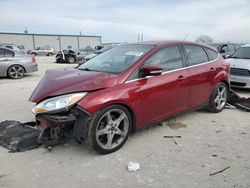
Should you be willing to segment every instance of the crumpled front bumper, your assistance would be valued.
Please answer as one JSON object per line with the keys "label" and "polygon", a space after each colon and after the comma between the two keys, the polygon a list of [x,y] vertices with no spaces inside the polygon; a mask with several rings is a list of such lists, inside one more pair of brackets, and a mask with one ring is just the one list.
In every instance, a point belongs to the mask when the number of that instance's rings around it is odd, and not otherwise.
{"label": "crumpled front bumper", "polygon": [[86,139],[87,137],[87,128],[88,122],[92,115],[83,109],[77,106],[67,111],[69,112],[63,112],[52,114],[37,114],[36,117],[36,123],[38,128],[41,132],[41,134],[39,140],[42,144],[47,145],[55,145],[60,142],[61,139],[67,134],[72,131],[74,137],[78,143],[79,143]]}

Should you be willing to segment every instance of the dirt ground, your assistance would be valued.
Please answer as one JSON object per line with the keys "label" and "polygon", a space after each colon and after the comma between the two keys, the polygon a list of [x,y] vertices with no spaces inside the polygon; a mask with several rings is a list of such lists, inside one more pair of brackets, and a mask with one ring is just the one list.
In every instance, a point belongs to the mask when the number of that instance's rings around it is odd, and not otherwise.
{"label": "dirt ground", "polygon": [[[57,188],[104,187],[162,187],[175,188],[184,187],[227,188],[250,187],[250,114],[246,112],[238,110],[225,109],[223,112],[216,114],[209,113],[205,111],[198,111],[187,113],[169,121],[161,126],[154,126],[143,129],[130,136],[126,144],[117,152],[107,155],[101,155],[93,151],[83,144],[78,146],[72,139],[65,144],[54,147],[50,153],[45,148],[41,148],[19,153],[10,153],[5,149],[0,146],[0,187],[14,188],[51,187]],[[53,64],[54,57],[37,57],[39,68],[39,72],[31,74],[20,80],[13,80],[5,78],[0,78],[0,121],[9,120],[29,121],[34,120],[34,116],[31,112],[31,105],[28,101],[29,97],[44,73],[46,69],[56,68],[60,67],[73,66],[64,64]],[[137,173],[127,171],[127,165],[129,161],[140,162],[140,169]],[[242,95],[250,97],[250,91],[236,91]],[[231,167],[221,173],[211,176],[209,174],[222,170],[227,167]],[[181,136],[181,138],[164,138],[164,136]]]}

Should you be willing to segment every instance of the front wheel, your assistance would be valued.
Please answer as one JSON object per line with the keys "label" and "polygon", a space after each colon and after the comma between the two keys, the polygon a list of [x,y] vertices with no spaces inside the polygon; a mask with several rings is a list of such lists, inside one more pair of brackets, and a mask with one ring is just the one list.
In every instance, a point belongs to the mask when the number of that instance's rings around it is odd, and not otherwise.
{"label": "front wheel", "polygon": [[132,126],[132,120],[131,115],[127,108],[123,106],[119,105],[110,105],[97,112],[90,121],[88,129],[88,137],[87,142],[93,149],[102,154],[106,154],[111,153],[117,150],[123,146],[127,139]]}
{"label": "front wheel", "polygon": [[226,104],[228,95],[228,88],[226,84],[222,82],[218,83],[220,84],[217,84],[210,98],[208,109],[211,112],[217,113],[222,111]]}
{"label": "front wheel", "polygon": [[74,57],[71,56],[67,58],[67,62],[71,64],[75,63],[75,61],[76,61]]}

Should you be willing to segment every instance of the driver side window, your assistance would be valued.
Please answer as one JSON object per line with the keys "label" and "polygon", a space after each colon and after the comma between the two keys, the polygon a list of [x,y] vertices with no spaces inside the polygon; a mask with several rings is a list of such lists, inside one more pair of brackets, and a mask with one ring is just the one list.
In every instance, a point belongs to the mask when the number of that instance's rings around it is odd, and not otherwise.
{"label": "driver side window", "polygon": [[147,60],[146,60],[145,64],[149,64],[161,66],[163,68],[163,72],[169,71],[181,68],[183,67],[183,59],[180,50],[178,46],[171,46],[169,47],[163,48],[158,51],[154,54]]}

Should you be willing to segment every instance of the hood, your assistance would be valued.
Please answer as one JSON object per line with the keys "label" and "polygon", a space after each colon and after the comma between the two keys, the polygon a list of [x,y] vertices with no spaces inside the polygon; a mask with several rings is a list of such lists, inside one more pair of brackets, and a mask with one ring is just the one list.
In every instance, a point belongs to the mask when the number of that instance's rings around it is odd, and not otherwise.
{"label": "hood", "polygon": [[242,59],[232,58],[228,58],[228,60],[230,64],[231,68],[237,68],[246,69],[250,70],[250,59]]}
{"label": "hood", "polygon": [[117,75],[101,72],[87,71],[70,68],[71,69],[64,69],[48,70],[45,75],[39,83],[34,91],[31,96],[29,100],[36,103],[48,97],[61,95],[69,93],[85,91],[89,91],[112,87],[117,84],[118,77]]}

